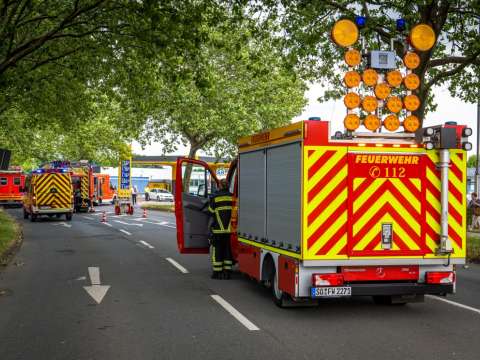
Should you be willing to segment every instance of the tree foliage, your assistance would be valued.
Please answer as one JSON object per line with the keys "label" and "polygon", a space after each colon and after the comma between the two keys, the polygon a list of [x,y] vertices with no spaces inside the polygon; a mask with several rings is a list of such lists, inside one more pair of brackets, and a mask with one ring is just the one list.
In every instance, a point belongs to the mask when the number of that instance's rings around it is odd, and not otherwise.
{"label": "tree foliage", "polygon": [[[457,96],[466,101],[472,102],[477,100],[480,83],[480,43],[479,38],[480,2],[476,0],[453,1],[448,0],[413,1],[397,0],[375,1],[371,0],[359,1],[318,1],[288,0],[276,1],[264,0],[259,8],[267,19],[275,19],[282,25],[287,53],[291,63],[302,71],[306,78],[319,80],[328,90],[321,100],[340,97],[342,85],[338,69],[343,57],[343,50],[334,45],[330,37],[330,32],[335,21],[342,17],[354,18],[357,14],[367,16],[367,24],[361,33],[369,49],[388,47],[391,39],[397,35],[395,29],[395,19],[404,18],[410,26],[420,23],[432,25],[438,40],[431,50],[420,53],[421,65],[414,71],[421,78],[421,86],[418,93],[423,105],[416,113],[422,120],[427,110],[434,108],[432,87],[447,85],[452,95]],[[395,48],[397,55],[402,57],[406,49],[404,43],[396,41]]]}

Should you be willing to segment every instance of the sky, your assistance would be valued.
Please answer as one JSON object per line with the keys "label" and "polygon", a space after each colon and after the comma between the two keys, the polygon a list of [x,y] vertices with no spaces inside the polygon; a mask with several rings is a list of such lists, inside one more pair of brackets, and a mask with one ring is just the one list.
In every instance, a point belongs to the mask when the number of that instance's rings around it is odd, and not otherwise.
{"label": "sky", "polygon": [[[466,103],[459,99],[450,96],[448,89],[437,87],[434,90],[438,106],[436,111],[428,113],[423,126],[439,125],[447,121],[455,121],[459,124],[465,124],[473,129],[473,136],[471,136],[470,141],[473,145],[473,150],[469,152],[469,155],[475,154],[477,141],[476,137],[477,127],[477,104]],[[301,114],[293,118],[292,122],[301,120],[305,120],[312,116],[317,116],[324,120],[330,121],[332,134],[338,130],[343,130],[343,119],[345,115],[345,107],[342,100],[330,101],[322,103],[318,102],[318,98],[323,92],[322,87],[318,84],[312,84],[304,96],[308,99],[308,103]],[[162,155],[162,146],[158,143],[154,143],[144,149],[137,143],[133,142],[133,153],[147,155]],[[180,145],[175,154],[180,155],[185,155],[188,149]]]}

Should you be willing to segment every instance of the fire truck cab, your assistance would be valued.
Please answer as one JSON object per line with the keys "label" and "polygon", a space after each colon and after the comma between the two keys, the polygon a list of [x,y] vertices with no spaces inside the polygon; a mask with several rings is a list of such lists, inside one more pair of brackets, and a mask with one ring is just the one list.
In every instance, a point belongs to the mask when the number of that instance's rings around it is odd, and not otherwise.
{"label": "fire truck cab", "polygon": [[0,170],[0,205],[11,205],[22,206],[22,190],[25,184],[25,174],[20,170]]}
{"label": "fire truck cab", "polygon": [[[425,294],[445,295],[455,292],[455,265],[465,264],[466,220],[466,155],[465,145],[471,129],[453,123],[419,130],[415,133],[351,134],[330,136],[329,122],[309,120],[239,139],[237,160],[233,162],[227,178],[235,200],[232,221],[234,231],[231,236],[232,252],[239,271],[271,287],[274,301],[282,307],[332,297],[372,296],[377,303],[401,303],[422,301]],[[215,173],[202,161],[185,158],[178,158],[175,191],[178,248],[181,253],[209,253],[208,216],[203,209],[218,183]],[[204,173],[204,190],[195,194],[189,193],[183,183],[187,166]]]}

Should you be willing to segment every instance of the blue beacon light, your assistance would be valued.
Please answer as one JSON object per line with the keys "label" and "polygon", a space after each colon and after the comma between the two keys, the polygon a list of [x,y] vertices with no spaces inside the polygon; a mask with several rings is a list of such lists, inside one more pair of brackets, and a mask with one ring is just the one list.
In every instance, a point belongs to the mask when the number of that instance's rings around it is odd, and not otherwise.
{"label": "blue beacon light", "polygon": [[400,18],[396,20],[396,29],[401,32],[405,30],[406,28],[406,20],[401,18]]}
{"label": "blue beacon light", "polygon": [[365,27],[366,23],[366,17],[362,16],[356,16],[355,19],[355,24],[360,28],[361,28]]}

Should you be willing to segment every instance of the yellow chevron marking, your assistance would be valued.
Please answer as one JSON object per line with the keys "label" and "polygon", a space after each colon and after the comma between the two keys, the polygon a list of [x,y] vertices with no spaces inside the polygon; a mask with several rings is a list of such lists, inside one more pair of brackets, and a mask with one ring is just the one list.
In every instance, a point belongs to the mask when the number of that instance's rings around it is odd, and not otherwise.
{"label": "yellow chevron marking", "polygon": [[395,188],[399,191],[412,206],[420,212],[421,208],[421,204],[420,199],[419,199],[414,195],[411,192],[400,179],[394,178],[389,180]]}
{"label": "yellow chevron marking", "polygon": [[[334,166],[346,155],[346,150],[344,151],[336,151],[336,153],[329,159],[327,163],[326,163],[317,171],[313,177],[308,180],[307,187],[307,192],[311,190],[325,175],[329,173]],[[308,171],[307,173],[307,179],[308,177]]]}
{"label": "yellow chevron marking", "polygon": [[388,180],[384,178],[383,178],[375,180],[360,196],[358,196],[355,200],[354,198],[353,207],[353,212],[355,213],[365,202],[369,200],[374,193]]}
{"label": "yellow chevron marking", "polygon": [[338,218],[318,239],[311,247],[308,251],[314,253],[314,254],[320,250],[326,243],[341,227],[345,226],[345,225],[347,221],[347,211],[344,211]]}
{"label": "yellow chevron marking", "polygon": [[357,190],[358,187],[362,184],[364,184],[362,183],[368,179],[366,178],[354,178],[353,181],[353,191]]}
{"label": "yellow chevron marking", "polygon": [[341,255],[337,254],[347,245],[347,234],[345,233],[326,255],[330,258],[339,259],[345,259],[349,257],[346,255]]}
{"label": "yellow chevron marking", "polygon": [[410,250],[419,250],[420,248],[409,236],[390,214],[387,213],[373,226],[361,241],[356,244],[353,250],[356,251],[361,251],[365,249],[377,236],[379,241],[381,239],[378,236],[381,231],[381,224],[385,222],[389,222],[393,224],[394,238],[394,244],[395,242],[395,237],[398,236],[406,245]]}
{"label": "yellow chevron marking", "polygon": [[[401,214],[404,214],[404,219],[410,226],[416,234],[420,235],[421,231],[419,220],[410,214],[403,206],[390,192],[391,191],[387,191],[356,221],[356,222],[353,226],[353,235],[359,232],[366,224],[371,218],[375,216],[386,203],[390,203],[395,210]],[[420,212],[420,209],[416,209],[416,210]]]}
{"label": "yellow chevron marking", "polygon": [[[322,214],[315,219],[315,221],[308,226],[307,231],[305,235],[307,239],[331,216],[333,212],[337,210],[339,206],[347,200],[347,188],[345,188],[334,201],[333,201],[323,210]],[[307,224],[307,219],[305,219],[305,220]]]}
{"label": "yellow chevron marking", "polygon": [[[348,171],[348,167],[346,164],[328,183],[325,187],[321,189],[319,193],[308,203],[307,208],[307,214],[309,214],[329,195],[339,183],[347,177]],[[308,200],[308,192],[306,195],[306,200]]]}

